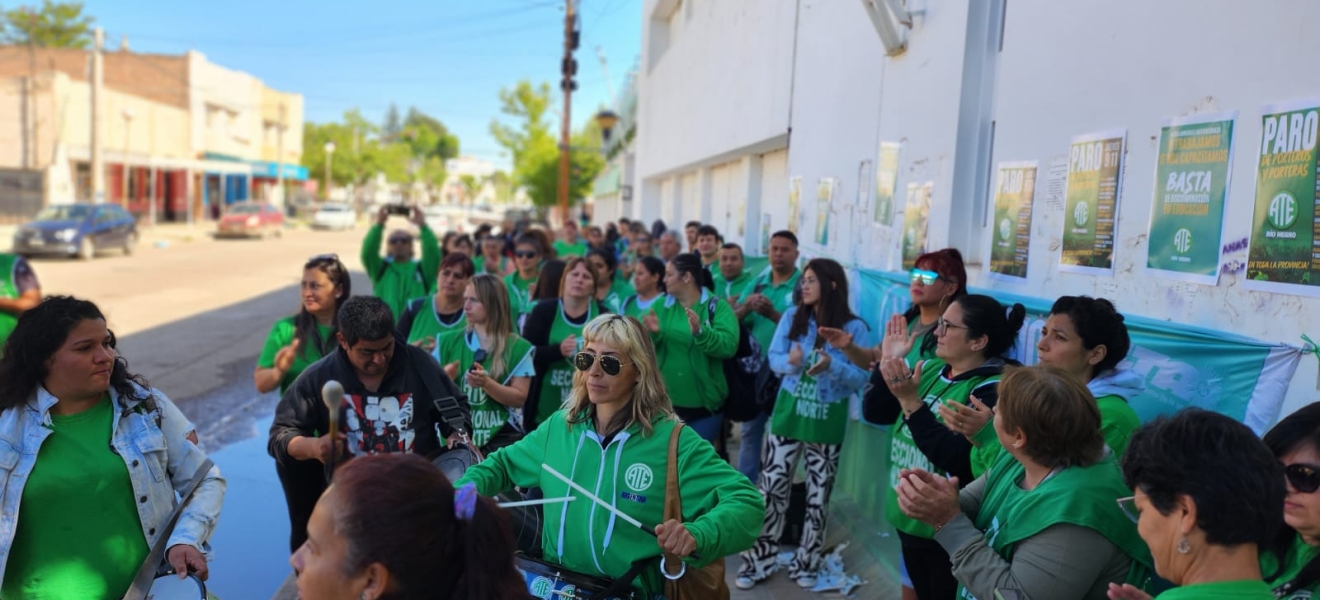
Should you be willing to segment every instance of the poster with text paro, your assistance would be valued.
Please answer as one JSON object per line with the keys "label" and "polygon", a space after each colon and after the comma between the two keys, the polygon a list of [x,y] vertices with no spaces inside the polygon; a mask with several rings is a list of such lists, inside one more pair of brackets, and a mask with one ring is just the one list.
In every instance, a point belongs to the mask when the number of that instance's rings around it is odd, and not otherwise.
{"label": "poster with text paro", "polygon": [[1320,296],[1320,220],[1316,218],[1320,201],[1320,183],[1317,179],[1317,130],[1320,125],[1320,98],[1310,100],[1268,105],[1263,110],[1254,200],[1254,207],[1245,284],[1248,289],[1313,296]]}
{"label": "poster with text paro", "polygon": [[1067,180],[1065,188],[1065,210],[1060,271],[1098,275],[1112,275],[1116,234],[1116,225],[1122,186],[1122,165],[1125,153],[1126,129],[1076,136],[1072,141],[1069,154]]}

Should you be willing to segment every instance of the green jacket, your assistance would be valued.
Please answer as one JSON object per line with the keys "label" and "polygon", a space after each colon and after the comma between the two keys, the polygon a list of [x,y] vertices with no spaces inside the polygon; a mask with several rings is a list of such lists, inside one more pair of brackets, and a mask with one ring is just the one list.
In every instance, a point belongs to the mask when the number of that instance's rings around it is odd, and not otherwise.
{"label": "green jacket", "polygon": [[[646,436],[637,423],[617,434],[604,446],[590,419],[570,426],[562,409],[518,442],[487,457],[485,461],[471,467],[455,486],[473,482],[482,495],[491,496],[517,487],[542,487],[546,498],[576,497],[576,501],[547,505],[544,511],[543,542],[545,559],[585,574],[619,578],[635,561],[662,555],[657,539],[622,521],[543,469],[543,462],[649,528],[660,523],[664,504],[669,442],[674,422],[670,417],[656,417],[652,434]],[[762,497],[747,479],[718,457],[713,447],[687,427],[680,435],[677,465],[684,524],[695,539],[700,561],[686,561],[699,568],[710,561],[750,549],[761,529],[765,509]],[[663,581],[657,559],[633,584],[651,597],[662,592]]]}
{"label": "green jacket", "polygon": [[672,403],[677,407],[705,409],[717,413],[722,407],[728,392],[728,385],[723,373],[723,361],[733,356],[737,351],[739,330],[738,320],[727,302],[715,297],[703,289],[701,300],[691,308],[701,320],[701,332],[693,337],[686,312],[673,296],[665,295],[651,306],[658,319],[661,331],[652,334],[659,367]]}
{"label": "green jacket", "polygon": [[432,230],[424,224],[420,228],[420,237],[422,258],[404,263],[398,263],[381,255],[381,243],[384,236],[384,225],[376,224],[369,229],[363,241],[360,259],[373,284],[373,293],[389,306],[396,320],[401,315],[409,299],[429,295],[435,293],[435,282],[442,256],[437,238]]}

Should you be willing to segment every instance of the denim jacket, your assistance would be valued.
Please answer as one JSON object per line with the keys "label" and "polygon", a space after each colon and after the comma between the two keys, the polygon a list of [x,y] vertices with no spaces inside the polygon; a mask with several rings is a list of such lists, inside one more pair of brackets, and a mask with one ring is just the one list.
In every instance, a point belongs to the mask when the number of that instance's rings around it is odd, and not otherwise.
{"label": "denim jacket", "polygon": [[[783,313],[776,329],[769,351],[769,365],[774,372],[782,376],[781,389],[796,390],[799,377],[809,368],[808,359],[816,342],[817,326],[813,316],[809,318],[806,333],[799,339],[791,341],[788,337],[798,306],[793,306]],[[830,357],[830,364],[823,373],[816,376],[819,402],[832,403],[845,399],[863,388],[869,380],[870,373],[853,365],[844,353],[825,343],[820,349]],[[843,330],[852,335],[856,344],[863,347],[869,347],[869,329],[861,319],[853,319],[843,326]],[[795,367],[789,364],[788,357],[794,343],[799,344],[803,354],[803,364]]]}
{"label": "denim jacket", "polygon": [[[133,384],[138,397],[154,396],[155,410],[150,410],[147,403],[121,395],[112,387],[109,391],[117,416],[113,421],[111,443],[113,451],[123,458],[129,473],[143,533],[148,547],[154,543],[176,505],[176,491],[182,492],[206,457],[203,451],[186,438],[193,426],[162,392]],[[25,403],[0,413],[0,537],[0,578],[2,582],[15,535],[25,482],[32,471],[43,442],[52,433],[49,409],[58,401],[43,386],[39,387]],[[209,549],[206,543],[215,528],[227,485],[217,467],[212,467],[196,491],[192,501],[182,513],[169,539],[167,548],[179,544],[186,544],[204,551]]]}

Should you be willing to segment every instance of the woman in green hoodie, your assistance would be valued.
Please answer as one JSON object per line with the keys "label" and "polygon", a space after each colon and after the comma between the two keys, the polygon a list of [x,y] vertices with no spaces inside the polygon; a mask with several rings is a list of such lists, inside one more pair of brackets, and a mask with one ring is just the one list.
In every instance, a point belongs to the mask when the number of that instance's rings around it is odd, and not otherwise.
{"label": "woman in green hoodie", "polygon": [[709,271],[703,268],[700,258],[694,254],[685,253],[677,256],[666,266],[664,284],[669,294],[652,306],[651,314],[645,315],[644,322],[654,341],[660,368],[676,414],[703,438],[715,443],[722,432],[723,421],[722,410],[728,388],[723,372],[723,361],[733,356],[737,350],[739,327],[737,318],[729,304],[712,294],[713,284]]}
{"label": "woman in green hoodie", "polygon": [[[658,557],[667,552],[680,556],[693,569],[751,547],[764,515],[764,502],[749,481],[717,456],[712,446],[688,428],[679,432],[676,467],[683,517],[662,522],[670,440],[674,427],[681,424],[673,413],[647,332],[636,319],[604,314],[588,323],[583,330],[584,346],[574,357],[575,374],[568,406],[523,439],[470,468],[455,485],[474,483],[481,495],[495,495],[518,486],[543,488],[546,498],[575,497],[575,501],[551,505],[545,511],[543,533],[544,559],[584,574],[619,579],[637,562],[646,565],[631,585],[651,599],[664,590]],[[631,525],[550,473],[551,468],[608,502],[610,507],[654,529],[654,536]]]}

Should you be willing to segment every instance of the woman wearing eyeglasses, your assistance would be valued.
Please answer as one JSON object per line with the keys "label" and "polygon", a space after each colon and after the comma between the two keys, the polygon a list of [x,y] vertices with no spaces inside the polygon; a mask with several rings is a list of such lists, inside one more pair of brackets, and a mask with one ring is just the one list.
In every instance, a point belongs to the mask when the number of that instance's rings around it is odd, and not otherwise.
{"label": "woman wearing eyeglasses", "polygon": [[[888,520],[898,529],[904,562],[916,593],[922,600],[953,597],[958,583],[951,575],[948,553],[933,540],[934,529],[905,515],[898,506],[895,488],[902,470],[919,469],[968,482],[981,473],[973,468],[973,454],[984,453],[966,437],[947,426],[937,408],[943,404],[965,404],[988,412],[997,399],[997,384],[1007,362],[1003,355],[1012,348],[1025,317],[1025,308],[1018,303],[1008,309],[987,295],[964,295],[950,304],[935,326],[936,357],[910,367],[903,355],[886,355],[863,401],[863,416],[872,423],[895,426],[891,431],[889,500],[886,504]],[[890,340],[912,339],[900,318],[889,322],[883,347],[894,347]]]}
{"label": "woman wearing eyeglasses", "polygon": [[461,330],[466,326],[463,293],[475,272],[475,265],[465,253],[448,253],[441,262],[437,277],[436,293],[431,296],[412,299],[407,303],[404,312],[398,316],[396,328],[398,334],[411,344],[430,352],[434,350],[439,336],[448,332]]}
{"label": "woman wearing eyeglasses", "polygon": [[463,292],[464,306],[467,321],[466,330],[444,333],[438,340],[435,356],[452,380],[460,383],[470,405],[473,442],[486,454],[519,438],[521,429],[521,408],[526,400],[531,378],[535,373],[532,360],[533,348],[530,343],[515,333],[510,315],[507,293],[502,282],[496,276],[484,274],[474,277]]}
{"label": "woman wearing eyeglasses", "polygon": [[1116,500],[1129,495],[1121,473],[1100,432],[1100,414],[1092,395],[1080,382],[1063,371],[1047,366],[1009,369],[1000,384],[994,429],[1005,450],[989,472],[958,491],[959,482],[919,469],[900,471],[897,497],[902,513],[935,529],[934,538],[952,557],[952,574],[961,586],[956,597],[995,598],[1010,590],[1025,598],[1105,600],[1111,583],[1134,583],[1143,587],[1150,576],[1150,552]]}
{"label": "woman wearing eyeglasses", "polygon": [[[1150,548],[1157,575],[1179,587],[1160,593],[1159,600],[1270,600],[1279,597],[1263,579],[1261,554],[1273,546],[1292,496],[1285,487],[1285,469],[1273,452],[1246,426],[1225,415],[1193,408],[1147,423],[1135,432],[1122,461],[1123,476],[1133,495],[1119,501],[1137,523],[1137,531]],[[1108,596],[1114,599],[1144,598],[1144,594],[1130,586],[1113,585]]]}
{"label": "woman wearing eyeglasses", "polygon": [[531,301],[534,285],[539,277],[542,262],[545,258],[546,249],[539,237],[524,232],[515,239],[515,270],[504,278],[508,293],[514,322],[518,322],[531,310],[535,303]]}
{"label": "woman wearing eyeglasses", "polygon": [[319,359],[334,348],[339,304],[351,296],[351,280],[348,270],[334,253],[312,257],[305,263],[300,287],[301,305],[298,314],[276,321],[259,356],[253,382],[259,394],[278,389],[281,395],[305,368]]}
{"label": "woman wearing eyeglasses", "polygon": [[665,294],[664,278],[666,266],[662,260],[651,256],[640,257],[632,277],[632,282],[635,293],[623,300],[620,313],[641,320],[649,313],[653,302]]}
{"label": "woman wearing eyeglasses", "polygon": [[583,257],[569,257],[565,262],[564,272],[560,284],[560,298],[542,300],[530,312],[524,325],[523,336],[535,347],[534,364],[536,375],[532,381],[524,414],[524,426],[530,431],[565,405],[572,390],[572,358],[580,347],[583,326],[589,321],[604,312],[594,299],[595,275]]}
{"label": "woman wearing eyeglasses", "polygon": [[869,377],[867,371],[850,363],[841,351],[827,346],[817,334],[817,327],[828,326],[842,330],[855,339],[864,339],[868,328],[848,307],[848,281],[843,267],[831,259],[815,259],[807,263],[800,277],[800,300],[782,314],[768,352],[770,368],[783,377],[762,449],[762,468],[757,487],[768,500],[763,525],[755,546],[742,555],[743,563],[736,580],[737,588],[749,589],[772,574],[777,568],[776,558],[788,508],[790,488],[799,457],[805,456],[807,478],[806,516],[800,544],[787,568],[788,576],[804,588],[815,587],[825,538],[826,514],[848,418],[848,397],[861,388]]}
{"label": "woman wearing eyeglasses", "polygon": [[[671,435],[680,422],[674,417],[648,333],[637,320],[617,315],[601,315],[585,325],[583,350],[575,355],[573,381],[567,406],[523,439],[468,469],[457,485],[473,482],[482,495],[495,495],[518,486],[543,488],[546,498],[574,497],[574,502],[546,505],[542,538],[546,560],[580,573],[614,579],[623,577],[636,562],[643,566],[631,585],[648,599],[664,592],[658,557],[665,551],[683,558],[689,570],[750,547],[764,512],[764,503],[749,481],[718,457],[713,447],[688,428],[679,431],[676,468],[683,518],[662,521]],[[550,468],[599,497],[605,504],[598,504],[550,473]],[[627,522],[619,513],[640,522],[651,534]],[[671,562],[664,566],[675,574],[681,568]]]}

